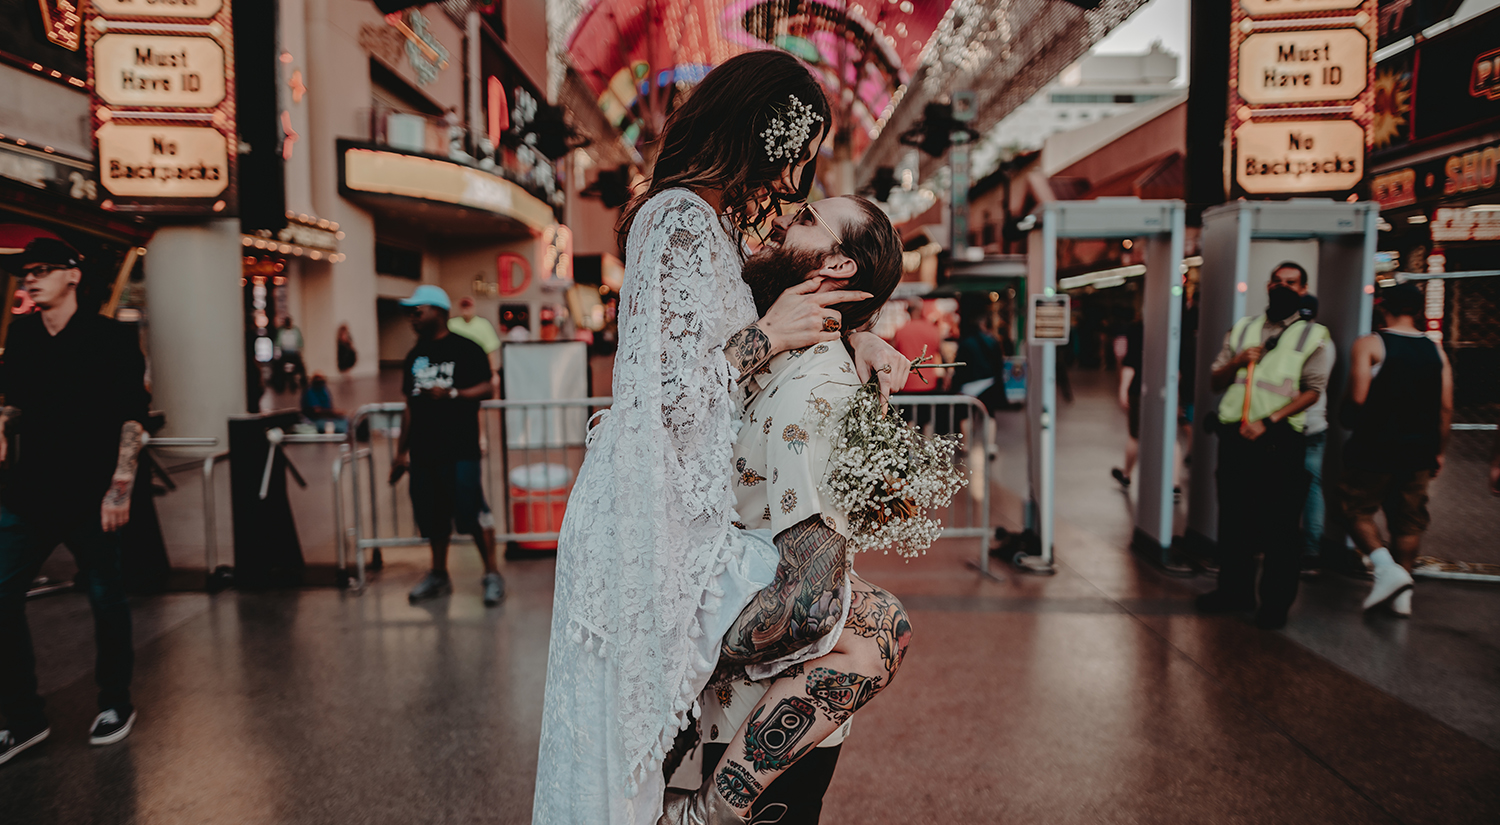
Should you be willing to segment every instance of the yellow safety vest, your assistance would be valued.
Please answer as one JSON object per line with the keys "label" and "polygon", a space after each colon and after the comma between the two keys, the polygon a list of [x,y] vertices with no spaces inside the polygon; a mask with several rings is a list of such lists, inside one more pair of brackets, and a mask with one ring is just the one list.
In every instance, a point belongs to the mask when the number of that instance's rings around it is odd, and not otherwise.
{"label": "yellow safety vest", "polygon": [[[1299,319],[1283,330],[1275,348],[1265,352],[1256,366],[1250,404],[1250,420],[1258,420],[1266,417],[1288,404],[1301,393],[1300,382],[1303,366],[1319,345],[1330,337],[1328,329],[1322,325]],[[1238,370],[1235,382],[1225,393],[1218,409],[1219,421],[1227,424],[1239,422],[1242,417],[1248,369],[1243,367]],[[1263,314],[1239,319],[1230,333],[1236,355],[1251,346],[1260,344],[1265,318]],[[1303,432],[1305,424],[1305,410],[1287,419],[1295,431]]]}

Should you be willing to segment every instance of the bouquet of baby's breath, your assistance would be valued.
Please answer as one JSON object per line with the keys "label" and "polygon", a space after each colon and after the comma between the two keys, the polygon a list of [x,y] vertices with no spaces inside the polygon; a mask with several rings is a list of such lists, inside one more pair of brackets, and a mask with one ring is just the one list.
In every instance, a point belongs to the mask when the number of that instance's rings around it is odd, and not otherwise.
{"label": "bouquet of baby's breath", "polygon": [[937,537],[942,524],[928,516],[931,510],[946,507],[956,493],[968,482],[953,461],[961,436],[956,434],[927,438],[881,399],[878,382],[874,378],[857,389],[840,418],[833,416],[826,418],[834,446],[823,491],[835,508],[847,513],[851,532],[850,552],[880,549],[887,554],[892,549],[908,559],[923,554]]}

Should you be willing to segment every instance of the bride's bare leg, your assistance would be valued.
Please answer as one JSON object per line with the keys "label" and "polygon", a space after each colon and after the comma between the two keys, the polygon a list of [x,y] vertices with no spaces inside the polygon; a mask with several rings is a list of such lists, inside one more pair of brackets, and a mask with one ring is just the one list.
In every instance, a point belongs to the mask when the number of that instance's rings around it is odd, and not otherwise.
{"label": "bride's bare leg", "polygon": [[911,631],[903,606],[889,592],[851,575],[851,607],[838,642],[829,654],[794,668],[774,682],[735,735],[711,777],[720,796],[743,817],[761,793],[804,754],[835,732],[851,715],[891,683],[902,662]]}

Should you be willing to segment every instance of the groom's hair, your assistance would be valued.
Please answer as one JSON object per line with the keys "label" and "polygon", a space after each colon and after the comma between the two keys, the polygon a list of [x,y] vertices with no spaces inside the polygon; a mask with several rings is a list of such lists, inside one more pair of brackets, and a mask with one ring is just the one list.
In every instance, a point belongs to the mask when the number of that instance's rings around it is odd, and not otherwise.
{"label": "groom's hair", "polygon": [[840,251],[856,263],[856,274],[844,288],[872,293],[870,299],[833,306],[841,313],[844,330],[852,332],[863,328],[873,319],[888,300],[901,278],[903,269],[903,252],[901,237],[885,213],[871,201],[861,196],[846,196],[860,207],[863,217],[862,221],[842,227]]}

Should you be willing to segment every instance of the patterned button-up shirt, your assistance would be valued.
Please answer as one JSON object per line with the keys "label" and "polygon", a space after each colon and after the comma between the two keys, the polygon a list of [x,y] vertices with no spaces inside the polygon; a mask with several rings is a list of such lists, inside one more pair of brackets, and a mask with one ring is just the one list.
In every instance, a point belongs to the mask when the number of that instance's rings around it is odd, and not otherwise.
{"label": "patterned button-up shirt", "polygon": [[748,382],[746,409],[734,450],[736,508],[739,525],[749,529],[768,528],[776,535],[812,516],[819,514],[830,528],[849,538],[847,515],[824,505],[819,488],[827,473],[832,450],[835,413],[843,408],[859,384],[851,356],[838,341],[778,354]]}

